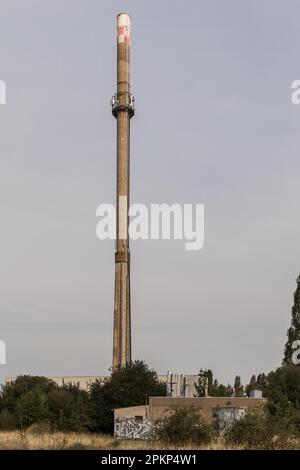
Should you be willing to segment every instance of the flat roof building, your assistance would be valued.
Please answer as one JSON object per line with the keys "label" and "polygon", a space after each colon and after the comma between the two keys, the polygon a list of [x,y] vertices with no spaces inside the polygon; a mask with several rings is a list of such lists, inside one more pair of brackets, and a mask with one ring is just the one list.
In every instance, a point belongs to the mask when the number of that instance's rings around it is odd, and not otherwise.
{"label": "flat roof building", "polygon": [[266,398],[234,397],[170,397],[149,397],[149,404],[124,408],[119,408],[114,410],[114,436],[120,438],[146,439],[154,424],[167,416],[177,408],[182,407],[194,407],[198,409],[205,422],[211,424],[213,420],[217,420],[221,431],[256,408],[266,403]]}

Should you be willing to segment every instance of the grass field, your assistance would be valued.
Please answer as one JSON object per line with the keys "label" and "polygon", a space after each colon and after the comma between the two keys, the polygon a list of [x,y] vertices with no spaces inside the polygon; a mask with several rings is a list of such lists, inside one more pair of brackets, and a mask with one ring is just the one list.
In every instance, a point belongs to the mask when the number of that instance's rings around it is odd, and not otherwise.
{"label": "grass field", "polygon": [[[113,437],[104,435],[83,434],[73,433],[39,433],[27,431],[13,431],[9,432],[0,432],[0,449],[3,450],[36,450],[40,449],[47,450],[79,450],[90,449],[94,450],[133,449],[200,449],[192,445],[176,446],[171,446],[161,445],[157,442],[153,443],[144,441],[114,439]],[[222,440],[217,440],[208,446],[201,447],[201,449],[226,449]]]}
{"label": "grass field", "polygon": [[[133,440],[124,440],[116,439],[108,435],[104,435],[77,433],[65,433],[59,432],[55,433],[26,430],[28,431],[16,431],[0,432],[0,450],[97,450],[134,450],[138,449],[145,450],[227,450],[242,450],[242,447],[226,446],[225,442],[221,438],[213,440],[210,445],[198,446],[185,444],[176,446],[161,444],[157,442]],[[293,439],[289,442],[287,441],[279,445],[275,445],[272,449],[300,449],[300,439]]]}

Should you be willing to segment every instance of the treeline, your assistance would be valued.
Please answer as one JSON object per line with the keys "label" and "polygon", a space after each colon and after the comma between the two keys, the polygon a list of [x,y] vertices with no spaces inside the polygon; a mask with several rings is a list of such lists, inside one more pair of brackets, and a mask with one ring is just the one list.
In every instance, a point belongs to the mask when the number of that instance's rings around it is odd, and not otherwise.
{"label": "treeline", "polygon": [[[166,385],[158,380],[157,373],[141,361],[136,361],[131,366],[112,373],[110,377],[92,383],[87,391],[81,390],[76,385],[66,385],[60,386],[45,377],[21,376],[14,381],[2,386],[0,397],[0,430],[9,430],[34,428],[38,430],[113,433],[113,409],[123,407],[147,404],[148,396],[166,396]],[[225,437],[228,443],[253,447],[278,445],[278,439],[285,443],[300,434],[300,368],[293,366],[283,366],[268,374],[262,373],[252,377],[248,385],[242,385],[238,375],[235,380],[233,386],[220,384],[214,377],[211,370],[200,370],[195,395],[202,396],[205,392],[202,384],[207,382],[209,396],[239,396],[248,395],[252,389],[260,389],[268,400],[264,409],[260,409],[234,424]],[[157,436],[170,442],[174,440],[199,439],[206,443],[217,434],[216,425],[208,426],[192,412],[178,410],[170,420],[160,424]],[[195,434],[195,422],[198,427]]]}
{"label": "treeline", "polygon": [[220,429],[224,443],[230,448],[267,449],[299,449],[300,433],[300,368],[288,365],[280,367],[275,371],[268,374],[260,374],[256,377],[252,376],[250,383],[243,387],[240,382],[240,378],[235,380],[235,386],[219,384],[217,380],[213,378],[212,370],[200,370],[197,391],[198,395],[203,396],[203,383],[208,382],[209,396],[242,396],[242,394],[249,394],[252,389],[260,389],[267,400],[265,404],[258,407],[241,419],[234,422],[232,426],[221,428],[217,418],[210,424],[204,421],[200,411],[196,408],[186,408],[180,407],[157,424],[153,434],[153,438],[170,444],[177,445],[184,443],[190,443],[198,445],[207,445],[213,440],[220,437]]}
{"label": "treeline", "polygon": [[300,367],[289,365],[284,365],[267,374],[261,373],[252,376],[249,383],[244,386],[241,383],[240,376],[236,376],[233,387],[229,384],[225,385],[219,383],[217,379],[214,379],[211,369],[204,370],[200,370],[196,387],[197,396],[204,396],[205,392],[205,383],[207,380],[208,391],[208,395],[216,397],[226,396],[230,397],[235,396],[250,396],[251,390],[261,390],[262,396],[275,402],[280,401],[284,398],[288,400],[295,408],[300,409]]}
{"label": "treeline", "polygon": [[213,376],[213,372],[209,369],[201,369],[198,375],[198,380],[196,386],[196,395],[200,397],[205,396],[206,390],[206,387],[208,396],[215,397],[230,397],[234,396],[239,397],[248,396],[249,398],[251,390],[260,390],[264,398],[267,394],[267,390],[269,382],[269,377],[272,377],[272,373],[268,375],[261,373],[252,376],[249,383],[244,386],[241,382],[240,376],[235,377],[233,385],[229,384],[225,385],[221,383]]}
{"label": "treeline", "polygon": [[135,361],[131,366],[112,373],[110,377],[92,383],[87,391],[80,390],[78,386],[72,385],[58,386],[55,382],[44,377],[32,376],[20,376],[14,381],[2,386],[0,397],[0,429],[4,430],[25,429],[38,424],[42,425],[51,431],[101,432],[108,433],[113,431],[113,408],[145,404],[149,395],[159,396],[166,395],[166,385],[159,382],[156,372],[149,368],[143,361]]}

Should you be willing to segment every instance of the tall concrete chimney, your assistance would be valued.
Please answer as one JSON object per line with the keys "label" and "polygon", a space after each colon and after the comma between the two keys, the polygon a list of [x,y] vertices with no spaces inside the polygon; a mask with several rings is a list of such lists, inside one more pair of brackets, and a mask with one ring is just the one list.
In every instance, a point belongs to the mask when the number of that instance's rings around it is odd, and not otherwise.
{"label": "tall concrete chimney", "polygon": [[113,370],[131,365],[131,314],[130,291],[130,257],[128,233],[128,217],[130,189],[130,120],[134,114],[134,99],[130,90],[130,56],[131,34],[131,21],[129,15],[121,12],[117,17],[117,92],[112,99],[112,112],[117,120],[117,180],[116,203],[116,225],[115,274],[114,317],[113,348]]}

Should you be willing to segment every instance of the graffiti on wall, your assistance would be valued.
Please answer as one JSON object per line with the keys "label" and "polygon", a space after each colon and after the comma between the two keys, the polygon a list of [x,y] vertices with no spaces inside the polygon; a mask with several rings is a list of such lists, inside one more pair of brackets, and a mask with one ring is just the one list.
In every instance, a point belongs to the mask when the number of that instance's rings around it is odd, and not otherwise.
{"label": "graffiti on wall", "polygon": [[247,413],[247,407],[227,406],[221,407],[223,406],[219,406],[213,409],[213,417],[215,418],[218,425],[221,437],[229,429],[230,429],[235,421],[239,420],[244,417]]}
{"label": "graffiti on wall", "polygon": [[125,419],[116,419],[114,426],[114,436],[119,438],[136,439],[147,439],[153,427],[152,421],[144,419],[142,420],[138,420],[134,418],[127,418]]}

